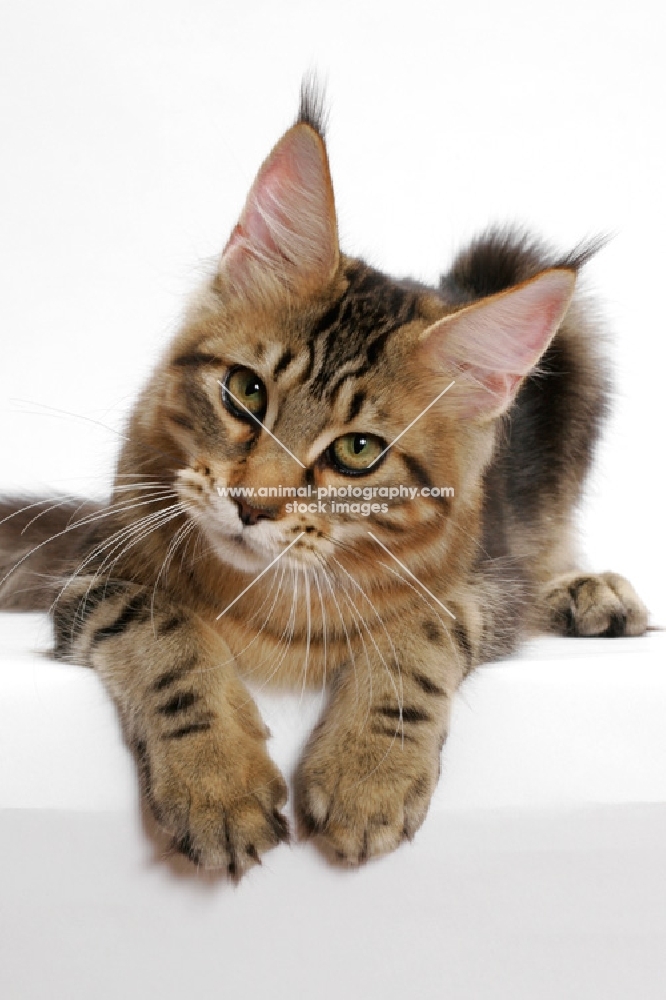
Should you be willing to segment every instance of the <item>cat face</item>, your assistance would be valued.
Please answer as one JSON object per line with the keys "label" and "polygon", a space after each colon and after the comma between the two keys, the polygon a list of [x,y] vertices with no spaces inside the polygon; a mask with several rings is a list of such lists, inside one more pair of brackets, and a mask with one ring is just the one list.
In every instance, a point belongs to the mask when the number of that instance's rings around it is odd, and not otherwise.
{"label": "cat face", "polygon": [[[298,310],[293,300],[283,309],[253,310],[246,301],[222,307],[213,303],[215,313],[199,319],[193,341],[172,356],[169,404],[165,416],[188,461],[178,477],[179,490],[221,557],[242,569],[260,569],[301,534],[288,557],[300,563],[335,557],[343,562],[367,556],[375,545],[368,531],[399,545],[446,517],[460,478],[446,411],[429,414],[421,427],[417,418],[444,386],[412,360],[410,346],[442,310],[442,303],[428,293],[400,286],[359,262],[343,259],[328,294]],[[229,489],[255,491],[253,496],[224,496]],[[415,419],[414,433],[390,446]],[[422,490],[433,491],[443,488],[440,496],[417,497]]]}
{"label": "cat face", "polygon": [[574,283],[573,271],[550,270],[529,282],[452,314],[437,293],[412,283],[396,282],[339,251],[332,187],[323,137],[305,120],[287,131],[261,168],[213,280],[193,308],[148,393],[150,413],[141,426],[179,456],[175,489],[223,563],[256,573],[281,556],[291,565],[331,563],[357,572],[371,567],[383,543],[398,557],[446,558],[449,520],[459,532],[477,509],[482,471],[492,452],[495,420],[509,407],[522,381],[548,345],[569,303]]}

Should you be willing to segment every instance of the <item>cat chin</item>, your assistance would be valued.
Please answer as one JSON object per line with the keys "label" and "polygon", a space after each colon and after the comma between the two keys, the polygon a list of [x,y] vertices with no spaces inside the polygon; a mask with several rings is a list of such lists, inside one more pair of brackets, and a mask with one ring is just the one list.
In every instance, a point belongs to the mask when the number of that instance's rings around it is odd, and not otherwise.
{"label": "cat chin", "polygon": [[240,536],[224,537],[219,536],[215,538],[208,536],[214,551],[221,563],[243,572],[258,573],[265,569],[270,562],[270,556],[262,556],[248,547]]}

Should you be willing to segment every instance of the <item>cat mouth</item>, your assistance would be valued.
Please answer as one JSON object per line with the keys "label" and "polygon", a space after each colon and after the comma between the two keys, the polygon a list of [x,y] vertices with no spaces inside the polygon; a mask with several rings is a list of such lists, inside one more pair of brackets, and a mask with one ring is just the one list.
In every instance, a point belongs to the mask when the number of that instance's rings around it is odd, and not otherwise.
{"label": "cat mouth", "polygon": [[315,564],[318,560],[311,547],[300,544],[306,532],[302,529],[288,535],[274,525],[260,524],[252,526],[221,524],[214,518],[197,518],[208,540],[220,561],[235,568],[248,572],[260,572],[268,568],[271,563],[293,569],[298,569]]}
{"label": "cat mouth", "polygon": [[242,549],[253,556],[264,559],[269,563],[273,561],[295,568],[311,565],[316,561],[312,547],[301,542],[306,537],[306,531],[302,529],[297,530],[287,537],[281,531],[279,536],[267,537],[254,533],[256,529],[244,527],[239,535],[233,537],[238,550]]}

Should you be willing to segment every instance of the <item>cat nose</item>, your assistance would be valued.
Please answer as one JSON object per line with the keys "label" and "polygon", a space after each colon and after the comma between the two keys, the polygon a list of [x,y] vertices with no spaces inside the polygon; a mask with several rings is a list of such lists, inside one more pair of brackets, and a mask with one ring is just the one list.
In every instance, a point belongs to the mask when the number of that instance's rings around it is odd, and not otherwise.
{"label": "cat nose", "polygon": [[258,508],[251,505],[243,498],[235,498],[235,502],[238,508],[240,518],[244,526],[251,526],[256,524],[263,519],[275,519],[279,510],[279,507],[272,507]]}

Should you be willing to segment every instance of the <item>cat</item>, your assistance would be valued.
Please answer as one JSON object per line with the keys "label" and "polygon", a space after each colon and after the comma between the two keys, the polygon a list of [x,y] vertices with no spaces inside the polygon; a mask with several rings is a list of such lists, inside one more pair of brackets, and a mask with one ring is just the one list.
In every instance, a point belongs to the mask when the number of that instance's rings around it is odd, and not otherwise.
{"label": "cat", "polygon": [[574,636],[641,635],[648,613],[631,585],[617,573],[582,573],[572,545],[572,519],[608,404],[608,378],[599,329],[575,293],[576,275],[597,247],[591,243],[561,257],[526,235],[509,230],[486,232],[461,254],[436,288],[389,277],[340,250],[319,93],[304,84],[298,118],[263,162],[213,275],[198,295],[131,413],[110,503],[6,499],[0,506],[0,605],[16,609],[53,609],[56,657],[96,668],[118,709],[148,805],[177,850],[198,865],[240,876],[289,835],[286,783],[266,751],[268,732],[243,680],[328,687],[328,704],[309,741],[295,776],[295,809],[301,831],[316,836],[332,860],[354,865],[393,850],[422,826],[436,785],[453,695],[474,666],[510,653],[525,636],[543,632]]}

